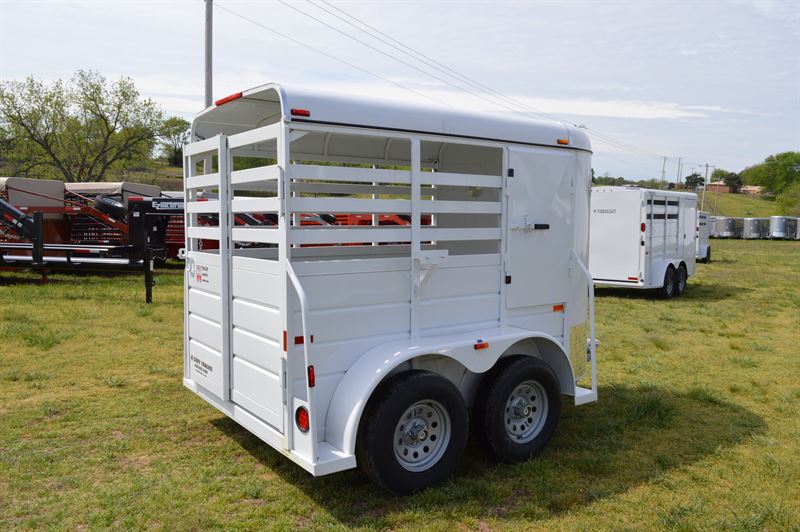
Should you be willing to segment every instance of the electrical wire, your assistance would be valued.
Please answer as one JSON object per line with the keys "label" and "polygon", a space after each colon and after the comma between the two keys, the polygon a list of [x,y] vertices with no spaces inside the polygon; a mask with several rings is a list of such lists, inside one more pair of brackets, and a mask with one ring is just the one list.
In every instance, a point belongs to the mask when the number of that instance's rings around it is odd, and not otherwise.
{"label": "electrical wire", "polygon": [[347,61],[276,30],[237,12],[223,6],[215,1],[214,6],[219,9],[253,24],[269,32],[322,55],[350,67],[376,78],[418,95],[430,99],[448,107],[453,107],[447,102],[440,100],[429,95],[411,88],[393,80],[372,72],[351,62]]}

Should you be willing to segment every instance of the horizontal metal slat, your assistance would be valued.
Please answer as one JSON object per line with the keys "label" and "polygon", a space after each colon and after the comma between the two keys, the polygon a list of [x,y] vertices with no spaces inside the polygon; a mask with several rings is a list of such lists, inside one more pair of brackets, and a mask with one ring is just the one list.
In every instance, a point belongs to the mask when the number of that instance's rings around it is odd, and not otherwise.
{"label": "horizontal metal slat", "polygon": [[421,172],[421,184],[436,185],[466,186],[477,187],[502,188],[502,177],[497,175],[484,175],[457,173],[435,172]]}
{"label": "horizontal metal slat", "polygon": [[219,173],[215,172],[215,173],[189,177],[186,179],[185,188],[190,189],[206,187],[218,187],[220,182]]}
{"label": "horizontal metal slat", "polygon": [[314,179],[332,181],[338,181],[410,184],[412,179],[409,171],[347,167],[291,164],[288,167],[288,176],[293,179]]}
{"label": "horizontal metal slat", "polygon": [[411,237],[410,227],[390,228],[383,227],[377,228],[366,227],[334,228],[321,227],[302,229],[292,229],[289,234],[289,243],[294,244],[325,244],[369,242],[394,242],[409,241]]}
{"label": "horizontal metal slat", "polygon": [[212,201],[192,202],[186,203],[185,211],[189,213],[219,213],[220,203],[217,199]]}
{"label": "horizontal metal slat", "polygon": [[441,214],[452,213],[475,214],[501,214],[501,204],[497,202],[465,201],[443,201],[421,201],[421,211],[424,213]]}
{"label": "horizontal metal slat", "polygon": [[233,171],[231,174],[231,183],[235,185],[240,184],[267,181],[276,181],[280,176],[280,168],[276,165],[271,165]]}
{"label": "horizontal metal slat", "polygon": [[240,242],[248,242],[267,243],[278,244],[280,239],[280,229],[259,227],[257,228],[233,228],[231,234],[232,240]]}
{"label": "horizontal metal slat", "polygon": [[236,213],[259,212],[278,212],[280,203],[277,197],[271,197],[269,198],[237,198],[232,201],[232,212]]}
{"label": "horizontal metal slat", "polygon": [[220,240],[220,227],[188,227],[186,231],[186,236],[190,238],[206,239],[213,240]]}
{"label": "horizontal metal slat", "polygon": [[220,144],[220,140],[218,136],[216,136],[204,140],[190,143],[184,146],[184,156],[194,157],[201,154],[215,155],[219,148]]}
{"label": "horizontal metal slat", "polygon": [[502,237],[500,228],[427,228],[423,227],[420,234],[423,241],[431,240],[442,241],[459,241],[482,240],[498,240]]}
{"label": "horizontal metal slat", "polygon": [[289,203],[292,212],[311,213],[356,213],[363,214],[370,213],[374,214],[385,213],[409,213],[411,208],[410,200],[351,199],[347,198],[293,198]]}
{"label": "horizontal metal slat", "polygon": [[240,133],[228,137],[228,145],[230,149],[238,148],[244,146],[271,141],[278,137],[281,127],[280,123],[276,123],[265,126]]}

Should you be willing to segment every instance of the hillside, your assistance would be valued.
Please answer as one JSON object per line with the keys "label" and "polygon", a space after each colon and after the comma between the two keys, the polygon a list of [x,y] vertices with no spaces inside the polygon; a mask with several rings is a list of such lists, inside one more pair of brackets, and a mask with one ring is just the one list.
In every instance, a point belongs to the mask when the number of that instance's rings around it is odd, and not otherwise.
{"label": "hillside", "polygon": [[[778,206],[774,201],[759,197],[740,194],[736,194],[720,193],[717,204],[716,214],[720,216],[739,217],[766,217],[780,214],[778,211]],[[706,194],[704,210],[714,215],[715,195],[710,192]],[[698,194],[699,200],[702,194]]]}

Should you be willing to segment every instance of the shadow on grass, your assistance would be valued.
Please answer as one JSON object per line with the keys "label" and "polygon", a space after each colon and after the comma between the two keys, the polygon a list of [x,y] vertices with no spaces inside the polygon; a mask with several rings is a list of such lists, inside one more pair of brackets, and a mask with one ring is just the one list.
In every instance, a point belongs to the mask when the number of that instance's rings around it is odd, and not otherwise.
{"label": "shadow on grass", "polygon": [[314,478],[229,419],[224,417],[213,422],[217,428],[236,441],[253,456],[307,495],[344,525],[388,527],[398,524],[386,517],[409,512],[430,514],[434,518],[504,518],[545,519],[650,482],[660,482],[670,488],[669,472],[713,456],[749,437],[764,432],[765,425],[762,419],[744,408],[720,400],[705,389],[697,388],[687,393],[676,393],[654,386],[625,387],[613,386],[600,389],[600,403],[576,408],[565,397],[559,429],[545,452],[539,458],[520,464],[499,464],[478,445],[473,434],[460,466],[451,480],[445,484],[408,497],[395,497],[382,492],[358,469],[318,478]]}
{"label": "shadow on grass", "polygon": [[[684,294],[680,296],[676,296],[676,299],[680,299],[701,300],[706,302],[719,301],[725,300],[742,295],[753,290],[747,287],[715,284],[707,283],[692,283],[691,278]],[[636,289],[621,287],[595,287],[595,295],[602,298],[606,297],[610,297],[645,300],[660,300],[656,290],[650,290]]]}

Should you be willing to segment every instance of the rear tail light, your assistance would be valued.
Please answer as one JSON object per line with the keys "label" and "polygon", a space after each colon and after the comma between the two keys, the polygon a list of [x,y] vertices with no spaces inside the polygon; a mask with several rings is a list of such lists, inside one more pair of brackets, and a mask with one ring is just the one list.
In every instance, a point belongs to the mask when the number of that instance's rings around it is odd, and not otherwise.
{"label": "rear tail light", "polygon": [[308,410],[302,406],[297,408],[295,415],[295,419],[297,426],[300,431],[304,433],[308,432],[310,425],[310,420]]}

